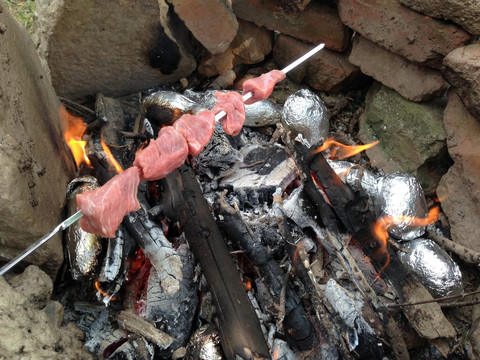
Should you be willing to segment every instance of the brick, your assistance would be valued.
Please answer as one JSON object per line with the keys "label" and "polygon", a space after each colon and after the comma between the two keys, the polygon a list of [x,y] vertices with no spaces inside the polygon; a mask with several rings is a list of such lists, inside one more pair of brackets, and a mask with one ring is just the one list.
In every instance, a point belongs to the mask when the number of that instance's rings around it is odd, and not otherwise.
{"label": "brick", "polygon": [[433,97],[439,96],[444,93],[448,86],[447,82],[443,78],[439,71],[419,65],[391,52],[361,36],[356,36],[353,42],[352,50],[349,59],[352,64],[359,66],[363,73],[372,77],[383,84],[395,90],[404,97],[410,100],[419,102],[427,100]]}
{"label": "brick", "polygon": [[458,26],[434,19],[414,11],[402,5],[396,0],[339,0],[338,5],[340,17],[345,24],[365,37],[392,52],[423,65],[440,68],[443,57],[453,50],[466,44],[471,36]]}
{"label": "brick", "polygon": [[236,35],[238,28],[238,23],[236,18],[228,1],[222,0],[167,0],[173,5],[175,13],[183,20],[186,26],[192,33],[195,38],[212,54],[218,54],[224,52],[228,47]]}
{"label": "brick", "polygon": [[321,2],[312,2],[307,5],[304,11],[291,12],[287,12],[277,6],[275,0],[233,0],[233,9],[238,18],[253,22],[259,26],[263,26],[271,30],[277,30],[284,34],[315,44],[321,43],[325,43],[327,48],[338,51],[343,51],[348,47],[350,36],[350,31],[341,21],[335,8]]}

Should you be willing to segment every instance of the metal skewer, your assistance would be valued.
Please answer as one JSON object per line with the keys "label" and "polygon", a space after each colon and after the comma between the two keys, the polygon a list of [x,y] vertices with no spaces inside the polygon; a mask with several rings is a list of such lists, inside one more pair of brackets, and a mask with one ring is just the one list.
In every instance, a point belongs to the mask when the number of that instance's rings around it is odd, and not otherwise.
{"label": "metal skewer", "polygon": [[[57,233],[62,230],[64,230],[80,219],[83,215],[80,210],[59,224],[53,231],[39,239],[24,251],[1,268],[0,269],[0,276],[4,275],[8,271],[38,248],[45,243]],[[285,74],[324,48],[325,44],[321,43],[314,48],[287,66],[282,70]],[[221,111],[215,115],[215,120],[218,121],[226,115],[225,111]],[[244,102],[251,98],[253,95],[250,91],[242,96]]]}

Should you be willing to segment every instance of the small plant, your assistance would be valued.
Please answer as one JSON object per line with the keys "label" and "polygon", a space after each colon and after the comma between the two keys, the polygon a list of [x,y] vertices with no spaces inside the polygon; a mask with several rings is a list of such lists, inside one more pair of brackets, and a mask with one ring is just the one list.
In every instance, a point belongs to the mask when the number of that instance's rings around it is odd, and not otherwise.
{"label": "small plant", "polygon": [[33,15],[35,4],[34,0],[2,0],[4,4],[8,7],[12,14],[17,20],[20,23],[26,28],[29,33],[33,32],[32,31],[33,25]]}

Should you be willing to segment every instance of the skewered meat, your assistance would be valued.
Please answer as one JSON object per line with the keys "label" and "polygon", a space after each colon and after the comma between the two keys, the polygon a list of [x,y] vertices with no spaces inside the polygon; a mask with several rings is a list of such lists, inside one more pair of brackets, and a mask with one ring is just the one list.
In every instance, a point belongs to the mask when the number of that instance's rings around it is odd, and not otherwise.
{"label": "skewered meat", "polygon": [[224,93],[220,92],[215,92],[215,97],[217,98],[217,102],[216,106],[212,109],[213,113],[218,113],[223,110],[226,114],[226,116],[219,120],[225,132],[230,135],[238,135],[242,128],[245,121],[245,108],[242,96],[238,93],[233,91]]}
{"label": "skewered meat", "polygon": [[210,140],[215,128],[215,117],[214,113],[208,110],[204,110],[196,115],[185,114],[172,125],[177,131],[183,135],[186,140],[190,154],[195,155],[199,154]]}
{"label": "skewered meat", "polygon": [[137,190],[140,180],[140,170],[136,167],[132,167],[119,174],[100,187],[94,190],[90,190],[76,195],[77,205],[84,215],[80,220],[80,224],[83,230],[88,232],[97,234],[107,238],[111,238],[115,236],[115,232],[126,214],[139,209],[140,205],[137,198]]}
{"label": "skewered meat", "polygon": [[188,155],[188,147],[187,142],[183,135],[172,126],[168,126],[160,129],[157,139],[153,141],[144,149],[139,152],[136,157],[133,165],[141,169],[141,180],[157,180],[162,178],[182,164],[183,164]]}
{"label": "skewered meat", "polygon": [[260,76],[255,78],[246,80],[242,85],[243,93],[252,92],[252,97],[245,102],[245,104],[250,104],[254,103],[258,101],[267,99],[271,94],[276,83],[286,78],[286,74],[282,71],[278,70],[273,70]]}

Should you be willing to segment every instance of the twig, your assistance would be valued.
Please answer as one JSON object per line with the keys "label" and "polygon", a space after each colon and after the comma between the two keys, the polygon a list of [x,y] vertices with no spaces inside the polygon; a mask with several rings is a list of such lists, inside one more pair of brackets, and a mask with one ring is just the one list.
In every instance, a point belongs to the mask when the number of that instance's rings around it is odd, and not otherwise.
{"label": "twig", "polygon": [[249,164],[238,167],[241,169],[249,168],[263,163],[265,162],[265,160],[262,160]]}
{"label": "twig", "polygon": [[96,117],[96,115],[95,111],[87,107],[66,98],[60,97],[59,96],[59,100],[67,107],[73,110],[77,110],[79,112],[83,111],[87,113],[90,116]]}
{"label": "twig", "polygon": [[459,298],[463,298],[467,296],[475,295],[480,293],[480,289],[475,291],[458,295],[455,295],[438,298],[434,299],[415,302],[399,304],[388,304],[387,307],[390,308],[396,308],[401,307],[418,305],[442,301],[455,299]]}
{"label": "twig", "polygon": [[453,252],[457,255],[464,261],[467,263],[478,264],[480,263],[480,252],[475,251],[464,246],[456,243],[449,239],[439,235],[433,231],[429,230],[428,233],[428,237],[436,242],[448,250]]}

